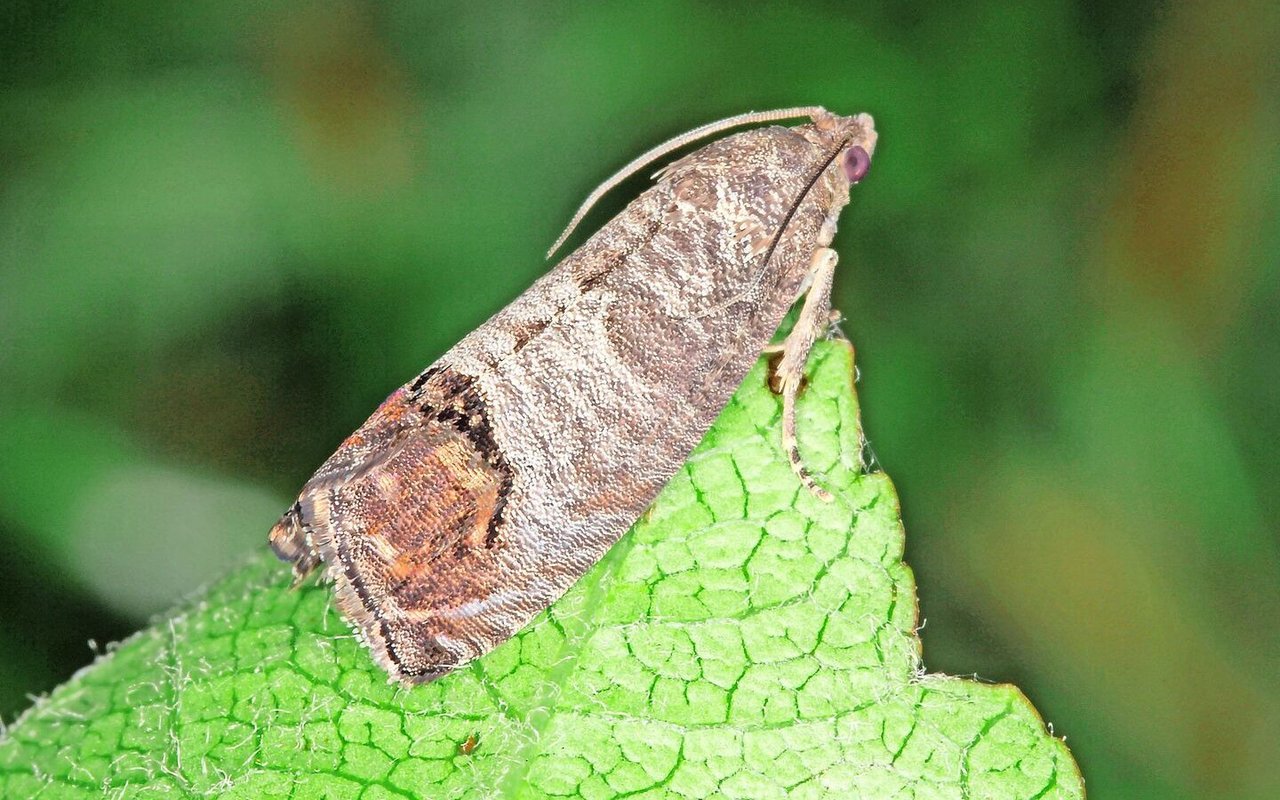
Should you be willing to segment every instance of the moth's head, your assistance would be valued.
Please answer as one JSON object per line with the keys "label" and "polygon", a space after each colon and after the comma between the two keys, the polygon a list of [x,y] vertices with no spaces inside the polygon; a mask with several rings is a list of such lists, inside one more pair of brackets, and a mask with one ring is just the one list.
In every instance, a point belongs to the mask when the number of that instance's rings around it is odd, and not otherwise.
{"label": "moth's head", "polygon": [[840,116],[819,108],[813,115],[813,122],[797,129],[808,139],[825,151],[840,147],[841,151],[832,164],[832,169],[844,175],[850,185],[860,182],[867,174],[876,145],[877,135],[871,115],[863,113],[852,116]]}

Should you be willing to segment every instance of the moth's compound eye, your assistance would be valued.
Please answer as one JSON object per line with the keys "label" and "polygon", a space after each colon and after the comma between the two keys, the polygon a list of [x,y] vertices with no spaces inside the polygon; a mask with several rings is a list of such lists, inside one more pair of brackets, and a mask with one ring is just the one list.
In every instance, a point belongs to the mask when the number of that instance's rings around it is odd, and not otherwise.
{"label": "moth's compound eye", "polygon": [[870,156],[862,146],[854,145],[846,151],[843,160],[843,166],[846,176],[852,184],[856,184],[865,177],[870,165]]}

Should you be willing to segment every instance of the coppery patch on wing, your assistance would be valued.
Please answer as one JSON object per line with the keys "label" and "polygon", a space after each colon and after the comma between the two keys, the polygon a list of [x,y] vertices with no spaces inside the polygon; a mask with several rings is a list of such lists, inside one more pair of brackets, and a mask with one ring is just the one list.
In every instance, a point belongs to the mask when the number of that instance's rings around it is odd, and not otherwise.
{"label": "coppery patch on wing", "polygon": [[322,556],[338,585],[337,600],[345,616],[357,626],[379,662],[403,679],[415,682],[431,680],[477,653],[488,632],[469,629],[466,617],[450,613],[458,607],[486,600],[497,590],[501,572],[493,562],[502,546],[503,512],[516,476],[495,439],[487,405],[474,380],[447,367],[434,367],[391,396],[316,474],[297,502],[271,532],[271,544],[281,558],[295,563],[295,572],[312,567]]}
{"label": "coppery patch on wing", "polygon": [[423,411],[439,422],[449,424],[472,444],[476,452],[500,479],[491,503],[492,513],[485,531],[484,545],[491,548],[499,537],[505,505],[513,485],[514,473],[493,437],[493,430],[487,406],[473,380],[445,368],[437,377],[440,384],[438,400],[433,398],[429,383]]}
{"label": "coppery patch on wing", "polygon": [[441,636],[466,642],[468,631],[446,630],[445,618],[435,614],[458,604],[486,597],[496,589],[497,572],[489,567],[497,542],[489,538],[499,520],[496,500],[511,474],[495,468],[486,454],[468,434],[445,421],[434,419],[408,437],[393,457],[333,493],[329,509],[336,555],[353,593],[374,624],[364,626],[366,636],[382,638],[387,655],[406,676],[426,675],[458,659],[438,643]]}

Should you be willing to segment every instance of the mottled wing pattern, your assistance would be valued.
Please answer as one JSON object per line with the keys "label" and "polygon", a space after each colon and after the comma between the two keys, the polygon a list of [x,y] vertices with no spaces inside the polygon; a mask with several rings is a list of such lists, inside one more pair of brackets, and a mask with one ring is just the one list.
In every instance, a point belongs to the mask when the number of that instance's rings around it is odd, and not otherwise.
{"label": "mottled wing pattern", "polygon": [[429,680],[473,658],[495,632],[487,630],[483,619],[465,613],[467,606],[482,603],[494,593],[501,571],[494,567],[503,507],[514,476],[492,441],[487,413],[469,380],[446,369],[433,369],[409,386],[396,391],[311,479],[294,505],[272,532],[271,541],[278,555],[293,562],[301,578],[321,560],[329,565],[327,576],[335,582],[340,611],[356,624],[379,662],[395,676],[414,682]]}

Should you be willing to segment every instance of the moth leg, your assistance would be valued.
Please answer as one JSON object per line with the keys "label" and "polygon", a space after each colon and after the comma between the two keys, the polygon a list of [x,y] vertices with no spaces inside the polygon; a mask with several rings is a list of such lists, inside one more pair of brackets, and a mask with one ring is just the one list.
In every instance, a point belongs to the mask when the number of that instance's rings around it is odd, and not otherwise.
{"label": "moth leg", "polygon": [[[827,338],[831,338],[834,335],[840,338],[844,338],[842,333],[839,330],[839,325],[844,319],[842,312],[831,308],[828,313],[827,324],[820,327],[826,332]],[[765,355],[775,355],[784,352],[787,345],[785,341],[768,344],[760,352]],[[819,330],[819,335],[823,332]]]}
{"label": "moth leg", "polygon": [[799,453],[796,432],[796,401],[804,380],[804,369],[813,345],[818,337],[831,323],[830,295],[838,256],[833,249],[822,247],[814,252],[809,267],[809,285],[802,308],[794,327],[783,343],[782,356],[771,379],[771,387],[782,396],[783,409],[782,422],[782,443],[792,470],[809,491],[821,500],[830,502],[834,496],[816,482],[804,465]]}
{"label": "moth leg", "polygon": [[296,589],[321,562],[321,558],[308,542],[299,504],[295,503],[281,518],[272,529],[269,535],[269,543],[279,560],[291,562],[294,579],[290,588]]}

